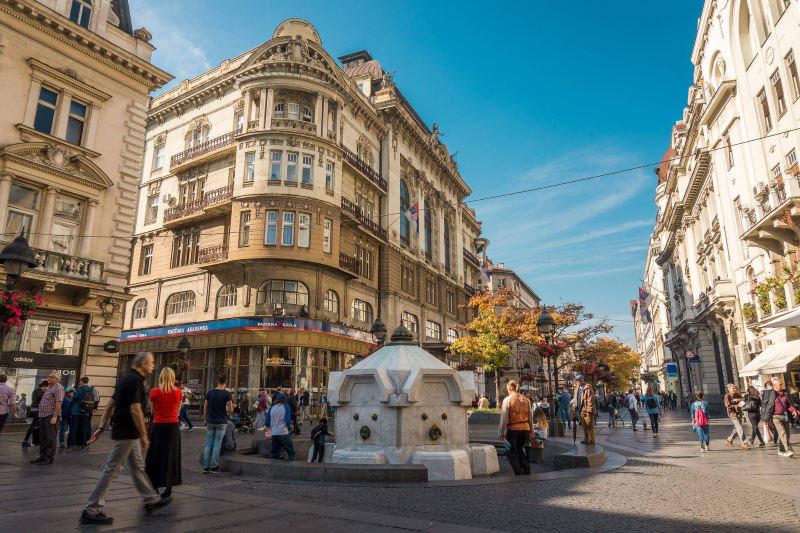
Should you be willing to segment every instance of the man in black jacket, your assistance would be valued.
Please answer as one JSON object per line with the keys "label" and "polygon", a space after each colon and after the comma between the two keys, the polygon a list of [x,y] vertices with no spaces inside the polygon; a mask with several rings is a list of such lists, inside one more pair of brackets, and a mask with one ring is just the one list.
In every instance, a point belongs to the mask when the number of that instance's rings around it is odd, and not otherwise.
{"label": "man in black jacket", "polygon": [[31,439],[34,447],[39,445],[39,435],[38,420],[39,404],[42,397],[49,384],[49,382],[45,379],[40,384],[38,388],[32,393],[32,401],[30,409],[32,418],[32,422],[28,429],[22,442],[22,446],[23,448],[32,446],[28,439]]}
{"label": "man in black jacket", "polygon": [[774,411],[776,394],[771,380],[767,380],[764,384],[764,388],[761,394],[761,420],[764,421],[772,436],[773,440],[778,446],[780,451],[783,451],[782,447],[778,439],[777,431],[772,422],[772,418]]}

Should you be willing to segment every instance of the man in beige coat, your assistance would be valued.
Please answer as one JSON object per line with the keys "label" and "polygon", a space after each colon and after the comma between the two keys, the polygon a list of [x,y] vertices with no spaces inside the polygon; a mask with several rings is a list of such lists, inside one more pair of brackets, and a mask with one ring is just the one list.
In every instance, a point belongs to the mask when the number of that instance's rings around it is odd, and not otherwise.
{"label": "man in beige coat", "polygon": [[595,421],[596,405],[594,392],[592,387],[585,379],[583,375],[577,375],[575,379],[577,387],[575,394],[576,402],[576,414],[584,432],[584,439],[581,443],[591,445],[595,444]]}

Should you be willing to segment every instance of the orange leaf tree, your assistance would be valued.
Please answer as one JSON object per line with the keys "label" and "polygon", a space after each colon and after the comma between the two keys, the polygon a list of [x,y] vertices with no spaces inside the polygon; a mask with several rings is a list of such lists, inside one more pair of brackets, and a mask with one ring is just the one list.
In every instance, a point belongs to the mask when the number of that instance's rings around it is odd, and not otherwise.
{"label": "orange leaf tree", "polygon": [[[630,346],[614,339],[606,338],[595,339],[584,347],[578,360],[572,365],[573,371],[585,374],[590,381],[604,380],[611,391],[620,387],[626,387],[638,376],[641,362],[641,357]],[[607,371],[597,369],[600,363],[605,363],[608,367]]]}

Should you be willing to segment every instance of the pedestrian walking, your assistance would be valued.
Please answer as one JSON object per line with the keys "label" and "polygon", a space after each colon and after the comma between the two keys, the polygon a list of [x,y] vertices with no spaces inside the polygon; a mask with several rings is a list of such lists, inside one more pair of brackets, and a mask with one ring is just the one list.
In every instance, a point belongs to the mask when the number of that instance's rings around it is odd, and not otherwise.
{"label": "pedestrian walking", "polygon": [[773,385],[772,380],[767,380],[764,384],[764,388],[761,393],[761,412],[760,412],[762,423],[764,427],[764,432],[765,440],[769,443],[775,443],[778,447],[780,451],[785,451],[778,439],[777,431],[773,423],[772,418],[774,411],[774,405],[776,394]]}
{"label": "pedestrian walking", "polygon": [[47,377],[49,385],[43,394],[39,404],[39,436],[40,442],[38,458],[30,462],[34,464],[47,465],[53,464],[57,443],[57,426],[58,420],[61,415],[62,402],[66,391],[59,381],[59,374],[55,371],[51,371]]}
{"label": "pedestrian walking", "polygon": [[150,443],[145,424],[143,405],[145,398],[145,380],[153,371],[155,365],[152,352],[140,352],[134,357],[131,368],[124,372],[117,381],[114,393],[102,415],[99,427],[89,440],[89,444],[93,443],[106,431],[109,421],[113,418],[111,436],[113,443],[102,469],[101,474],[80,517],[80,522],[84,524],[113,524],[113,517],[106,515],[103,511],[110,484],[126,466],[137,490],[144,499],[146,512],[150,512],[171,503],[171,496],[161,498],[152,485],[145,471],[143,452],[147,451]]}
{"label": "pedestrian walking", "polygon": [[773,405],[772,420],[777,432],[777,441],[781,444],[782,450],[777,454],[784,457],[790,457],[794,456],[793,448],[790,443],[791,427],[791,423],[798,415],[797,409],[790,404],[785,388],[778,377],[772,379],[775,396],[775,400]]}
{"label": "pedestrian walking", "polygon": [[175,386],[175,374],[172,368],[166,367],[159,373],[158,386],[150,390],[149,399],[153,416],[153,421],[150,432],[150,447],[147,451],[145,462],[145,470],[153,487],[158,491],[159,487],[164,487],[161,497],[167,497],[171,495],[173,487],[181,484],[181,441],[179,423],[179,413],[183,395],[181,389]]}
{"label": "pedestrian walking", "polygon": [[270,429],[271,448],[270,458],[275,460],[279,460],[283,451],[286,450],[289,461],[294,461],[296,457],[292,439],[292,424],[293,416],[289,397],[282,393],[279,393],[274,396],[272,405],[266,416],[266,427]]}
{"label": "pedestrian walking", "polygon": [[310,403],[310,393],[304,388],[300,388],[298,395],[298,425],[301,426],[306,418],[309,422],[313,422],[308,414],[308,411]]}
{"label": "pedestrian walking", "polygon": [[27,417],[27,398],[26,393],[22,393],[19,397],[17,401],[16,418],[19,420],[25,421]]}
{"label": "pedestrian walking", "polygon": [[669,394],[670,402],[670,407],[672,411],[675,411],[677,407],[677,396],[675,392],[670,390]]}
{"label": "pedestrian walking", "polygon": [[294,389],[290,389],[285,402],[284,403],[291,408],[292,418],[291,420],[292,424],[292,430],[295,435],[299,435],[301,432],[300,426],[298,422],[298,412],[299,408],[298,401],[298,395]]}
{"label": "pedestrian walking", "polygon": [[65,395],[62,401],[62,406],[61,410],[62,416],[59,422],[59,431],[58,436],[59,448],[71,448],[74,444],[75,429],[71,426],[73,424],[71,412],[71,408],[75,390],[73,386],[68,386],[65,390]]}
{"label": "pedestrian walking", "polygon": [[652,386],[648,386],[645,394],[642,398],[642,402],[650,420],[654,438],[658,437],[659,425],[659,417],[662,412],[662,408],[661,397],[653,392]]}
{"label": "pedestrian walking", "polygon": [[255,426],[257,431],[262,431],[265,426],[265,419],[268,408],[268,396],[264,388],[259,389],[259,393],[255,403],[256,415],[256,422]]}
{"label": "pedestrian walking", "polygon": [[99,402],[99,397],[94,387],[89,384],[89,378],[85,376],[80,379],[80,385],[76,390],[72,400],[70,413],[71,421],[70,430],[75,433],[70,438],[76,448],[85,449],[91,432],[91,423],[92,415]]}
{"label": "pedestrian walking", "polygon": [[[628,410],[631,417],[631,422],[633,431],[638,431],[636,427],[639,417],[637,408],[638,400],[635,394],[633,389],[629,389],[628,394],[625,399],[625,405]],[[647,429],[645,424],[643,424],[645,430]]]}
{"label": "pedestrian walking", "polygon": [[765,448],[765,442],[760,430],[759,426],[761,419],[761,400],[759,392],[754,386],[750,385],[748,388],[747,395],[745,399],[745,403],[741,410],[746,414],[751,427],[750,442],[755,444],[756,438],[760,441],[759,448]]}
{"label": "pedestrian walking", "polygon": [[0,434],[1,434],[8,418],[13,420],[13,413],[15,412],[16,404],[16,397],[15,390],[7,382],[8,376],[5,374],[0,374]]}
{"label": "pedestrian walking", "polygon": [[322,463],[324,458],[325,452],[326,436],[334,436],[328,432],[328,425],[326,417],[322,417],[320,420],[318,425],[311,429],[311,440],[313,443],[313,454],[310,462],[312,463],[317,462]]}
{"label": "pedestrian walking", "polygon": [[39,403],[49,383],[47,378],[40,383],[38,388],[32,393],[31,413],[32,421],[22,441],[22,447],[38,446],[40,442],[39,437]]}
{"label": "pedestrian walking", "polygon": [[557,397],[558,407],[558,415],[563,421],[567,425],[568,429],[571,429],[571,421],[569,415],[569,408],[572,398],[570,394],[565,387],[559,387],[559,393]]}
{"label": "pedestrian walking", "polygon": [[709,451],[710,437],[709,430],[708,403],[704,400],[704,396],[703,392],[699,391],[695,393],[695,401],[691,403],[689,408],[692,421],[692,429],[698,436],[700,444],[700,453]]}
{"label": "pedestrian walking", "polygon": [[741,412],[741,408],[744,403],[742,396],[736,385],[731,383],[727,385],[727,392],[723,398],[723,402],[730,420],[733,425],[733,429],[728,437],[724,440],[729,446],[733,446],[733,437],[738,436],[741,442],[741,449],[750,451],[751,447],[745,434],[743,427],[739,418]]}
{"label": "pedestrian walking", "polygon": [[606,404],[606,409],[608,416],[608,427],[616,427],[617,404],[615,395],[611,394],[608,398]]}
{"label": "pedestrian walking", "polygon": [[531,471],[525,448],[529,442],[532,430],[531,415],[531,405],[529,400],[519,393],[519,387],[516,381],[512,380],[507,383],[506,387],[508,394],[501,404],[501,416],[498,434],[500,438],[504,440],[507,451],[507,457],[515,475],[529,475]]}
{"label": "pedestrian walking", "polygon": [[328,409],[329,401],[327,393],[325,389],[323,389],[320,396],[320,417],[328,417]]}
{"label": "pedestrian walking", "polygon": [[595,420],[594,415],[596,408],[594,394],[591,385],[587,383],[583,375],[576,375],[575,380],[578,387],[576,393],[576,416],[580,421],[584,434],[583,444],[591,445],[595,445]]}
{"label": "pedestrian walking", "polygon": [[204,453],[203,473],[214,473],[219,471],[218,466],[221,444],[229,417],[233,409],[232,394],[226,389],[227,377],[223,374],[217,378],[217,387],[208,391],[204,402],[203,413],[206,423],[206,437]]}
{"label": "pedestrian walking", "polygon": [[192,430],[194,426],[188,414],[188,410],[191,403],[192,396],[193,394],[190,388],[185,384],[181,386],[182,397],[179,414],[179,422],[183,422],[188,429],[188,432]]}

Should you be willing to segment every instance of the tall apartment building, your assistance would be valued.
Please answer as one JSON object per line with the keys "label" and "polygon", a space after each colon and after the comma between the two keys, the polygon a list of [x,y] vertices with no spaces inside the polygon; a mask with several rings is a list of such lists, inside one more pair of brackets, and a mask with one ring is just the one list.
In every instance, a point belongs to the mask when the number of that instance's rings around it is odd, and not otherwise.
{"label": "tall apartment building", "polygon": [[103,352],[104,342],[119,338],[130,267],[130,237],[133,233],[149,92],[170,80],[171,76],[149,63],[154,48],[145,29],[133,30],[127,0],[0,0],[0,192],[0,219],[3,246],[23,231],[35,253],[39,266],[26,273],[16,288],[40,293],[47,302],[24,326],[21,332],[7,331],[0,356],[0,371],[10,375],[10,383],[30,400],[33,389],[52,369],[60,372],[63,385],[75,384],[77,376],[89,376],[105,400],[110,397],[117,372],[117,355]]}
{"label": "tall apartment building", "polygon": [[[153,99],[147,116],[146,163],[139,187],[139,214],[136,224],[130,292],[135,296],[128,310],[122,344],[125,355],[148,349],[156,353],[160,365],[189,363],[185,370],[189,386],[200,391],[220,373],[228,373],[230,387],[253,394],[259,386],[302,386],[317,394],[326,386],[328,372],[348,367],[375,347],[370,328],[379,315],[390,330],[403,322],[424,347],[442,356],[464,320],[462,306],[479,275],[474,243],[481,225],[462,201],[470,192],[447,148],[438,138],[438,126],[427,127],[380,64],[364,50],[338,58],[340,65],[328,54],[317,31],[305,20],[289,19],[280,24],[269,41]],[[183,359],[177,345],[185,336],[191,347]]]}
{"label": "tall apartment building", "polygon": [[800,51],[800,7],[797,2],[778,0],[742,0],[721,2],[705,1],[692,56],[694,75],[683,116],[672,129],[669,164],[660,167],[656,198],[659,211],[652,239],[652,252],[663,277],[663,298],[669,323],[663,336],[669,359],[678,363],[682,391],[703,390],[710,399],[718,399],[727,383],[762,383],[765,378],[780,375],[787,384],[800,383],[800,289],[797,279],[800,238],[800,185],[797,152],[800,147],[800,79],[795,55]]}

